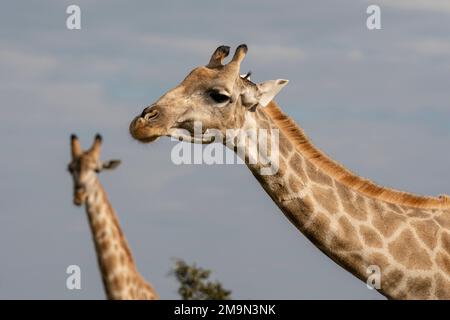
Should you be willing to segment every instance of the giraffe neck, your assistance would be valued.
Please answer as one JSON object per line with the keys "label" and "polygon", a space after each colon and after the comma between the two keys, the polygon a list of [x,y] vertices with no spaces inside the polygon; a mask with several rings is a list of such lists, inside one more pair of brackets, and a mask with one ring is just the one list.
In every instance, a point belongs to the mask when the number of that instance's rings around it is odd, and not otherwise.
{"label": "giraffe neck", "polygon": [[88,191],[86,202],[86,210],[95,246],[98,261],[106,294],[108,299],[120,300],[129,299],[142,299],[144,300],[157,298],[155,291],[141,276],[137,270],[129,247],[119,224],[118,219],[108,199],[107,195],[96,175],[86,187]]}
{"label": "giraffe neck", "polygon": [[[265,148],[251,149],[248,143],[241,143],[246,139],[236,139],[232,149],[242,154],[245,149],[245,162],[260,184],[286,216],[312,243],[338,264],[365,282],[370,277],[379,292],[390,298],[414,298],[419,299],[450,298],[450,212],[435,210],[428,210],[402,206],[390,203],[361,194],[344,185],[331,176],[323,172],[299,152],[285,134],[264,111],[258,109],[253,113],[247,113],[242,132],[251,132],[255,127],[265,129],[271,135],[276,134],[278,142],[278,160],[270,159],[274,163],[278,162],[278,170],[273,174],[264,174],[261,169],[267,166],[268,161]],[[255,140],[254,134],[247,134],[247,140]],[[379,272],[380,277],[373,276],[373,272]],[[273,145],[268,149],[277,150]],[[379,287],[376,279],[380,280]],[[254,158],[261,159],[255,162]]]}

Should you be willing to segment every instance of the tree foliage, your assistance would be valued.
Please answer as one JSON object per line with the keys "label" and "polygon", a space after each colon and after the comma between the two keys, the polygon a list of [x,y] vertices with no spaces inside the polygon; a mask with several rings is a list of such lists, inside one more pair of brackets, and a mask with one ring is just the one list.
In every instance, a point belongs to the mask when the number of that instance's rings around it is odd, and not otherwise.
{"label": "tree foliage", "polygon": [[209,279],[211,271],[197,266],[195,263],[191,265],[187,264],[184,260],[176,259],[174,267],[169,274],[175,277],[179,284],[178,292],[182,300],[227,300],[231,299],[231,291],[224,289],[221,283],[217,281],[210,281]]}

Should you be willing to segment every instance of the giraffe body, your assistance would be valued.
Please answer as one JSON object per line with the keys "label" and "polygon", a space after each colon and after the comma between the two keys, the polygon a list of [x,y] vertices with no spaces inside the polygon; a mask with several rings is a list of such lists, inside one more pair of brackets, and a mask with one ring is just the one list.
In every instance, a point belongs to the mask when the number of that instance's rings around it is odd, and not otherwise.
{"label": "giraffe body", "polygon": [[119,162],[115,160],[104,163],[99,162],[101,137],[97,136],[92,149],[82,153],[77,137],[72,136],[72,161],[69,165],[69,169],[74,179],[74,204],[79,205],[85,204],[87,214],[93,238],[104,287],[107,298],[113,300],[151,300],[159,298],[150,284],[145,281],[137,270],[132,255],[120,226],[118,219],[98,178],[97,171],[114,168]]}
{"label": "giraffe body", "polygon": [[[287,80],[279,79],[256,84],[239,74],[240,64],[247,51],[246,45],[240,45],[229,64],[223,65],[223,59],[229,54],[229,47],[223,46],[217,48],[207,66],[195,68],[182,82],[144,110],[130,125],[130,132],[134,138],[144,143],[151,142],[161,136],[171,136],[193,142],[210,143],[210,139],[194,136],[194,123],[200,121],[204,129],[220,131],[225,138],[227,129],[241,129],[244,135],[254,129],[265,129],[271,135],[277,131],[278,141],[278,170],[273,174],[261,174],[261,170],[268,161],[265,150],[250,148],[248,144],[237,138],[226,141],[226,146],[242,155],[247,165],[260,184],[289,220],[321,250],[334,261],[365,282],[371,266],[378,266],[381,272],[381,287],[377,290],[388,298],[401,299],[450,299],[450,200],[448,196],[424,197],[379,186],[368,180],[355,175],[314,147],[304,133],[291,119],[284,115],[272,99],[287,84]],[[252,135],[248,135],[247,140],[257,139]],[[255,163],[248,159],[261,159]]]}
{"label": "giraffe body", "polygon": [[280,111],[273,101],[269,106],[254,113],[252,123],[256,122],[258,127],[279,130],[279,171],[274,175],[261,175],[261,164],[246,164],[262,186],[290,221],[322,251],[337,263],[365,282],[370,274],[371,266],[378,266],[381,273],[380,293],[390,298],[401,299],[450,299],[450,207],[444,198],[435,198],[421,197],[401,192],[397,194],[397,200],[391,195],[391,201],[387,201],[370,193],[357,190],[345,181],[351,177],[336,176],[335,172],[326,172],[312,159],[308,159],[273,119],[273,113]]}

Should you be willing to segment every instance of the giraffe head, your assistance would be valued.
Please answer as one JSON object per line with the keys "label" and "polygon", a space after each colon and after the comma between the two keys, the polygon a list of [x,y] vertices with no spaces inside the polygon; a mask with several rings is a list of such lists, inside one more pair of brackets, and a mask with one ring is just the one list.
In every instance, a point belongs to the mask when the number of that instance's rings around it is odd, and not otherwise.
{"label": "giraffe head", "polygon": [[73,178],[74,188],[74,196],[73,201],[75,205],[79,206],[84,203],[90,187],[95,180],[96,174],[105,169],[114,169],[120,164],[120,160],[112,160],[104,162],[100,162],[100,151],[102,140],[102,138],[98,133],[90,149],[83,151],[76,135],[72,134],[71,137],[71,153],[72,159],[68,166],[68,169]]}
{"label": "giraffe head", "polygon": [[224,137],[226,129],[237,129],[242,127],[246,113],[254,112],[259,107],[267,105],[274,97],[289,81],[284,79],[272,80],[257,84],[250,81],[248,75],[240,76],[240,65],[247,52],[247,45],[239,45],[234,55],[230,62],[224,65],[222,60],[229,55],[230,47],[226,46],[219,46],[214,52],[208,64],[192,70],[182,82],[174,88],[170,90],[155,102],[143,110],[130,124],[130,133],[136,139],[142,142],[150,142],[162,136],[169,136],[187,141],[205,143],[212,142],[206,135],[201,135],[200,140],[194,134],[194,125],[200,124],[204,134],[207,130],[218,130]]}

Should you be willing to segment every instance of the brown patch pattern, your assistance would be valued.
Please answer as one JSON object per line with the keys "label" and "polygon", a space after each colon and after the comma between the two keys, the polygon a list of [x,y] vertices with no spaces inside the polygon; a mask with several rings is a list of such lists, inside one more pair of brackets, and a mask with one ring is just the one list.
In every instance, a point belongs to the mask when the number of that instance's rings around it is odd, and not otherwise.
{"label": "brown patch pattern", "polygon": [[442,248],[446,253],[450,255],[450,234],[446,232],[442,232],[441,237],[441,246]]}
{"label": "brown patch pattern", "polygon": [[404,273],[400,270],[396,269],[389,272],[388,272],[384,277],[382,273],[381,280],[381,284],[382,290],[387,291],[387,292],[391,291],[399,286],[404,277]]}
{"label": "brown patch pattern", "polygon": [[327,212],[331,214],[335,214],[338,210],[338,205],[336,197],[332,189],[319,187],[320,186],[312,186],[311,190],[313,195],[316,200]]}
{"label": "brown patch pattern", "polygon": [[308,225],[308,229],[311,231],[309,237],[311,241],[317,245],[317,246],[322,247],[326,240],[326,237],[329,230],[330,224],[330,220],[325,214],[318,212]]}
{"label": "brown patch pattern", "polygon": [[306,182],[310,180],[307,177],[302,165],[303,163],[303,159],[296,153],[294,153],[290,159],[289,162],[289,164],[292,169],[300,178],[302,182]]}
{"label": "brown patch pattern", "polygon": [[360,250],[362,249],[362,245],[358,237],[357,232],[355,228],[345,216],[342,216],[338,221],[339,225],[338,234],[334,236],[331,242],[331,249],[338,251],[347,251]]}
{"label": "brown patch pattern", "polygon": [[429,213],[425,212],[424,210],[418,209],[412,209],[406,214],[410,217],[415,218],[424,218],[422,219],[428,218],[430,217]]}
{"label": "brown patch pattern", "polygon": [[373,211],[372,218],[372,222],[373,226],[381,232],[383,236],[388,237],[392,235],[405,221],[405,217],[401,215],[395,213],[391,211]]}
{"label": "brown patch pattern", "polygon": [[292,192],[297,193],[303,188],[303,185],[299,182],[297,178],[296,178],[292,175],[290,175],[288,179],[288,183],[290,188]]}
{"label": "brown patch pattern", "polygon": [[435,217],[436,222],[444,228],[449,229],[450,229],[450,211],[445,211],[439,215]]}
{"label": "brown patch pattern", "polygon": [[439,274],[438,273],[435,277],[436,285],[436,289],[435,293],[437,298],[443,300],[449,300],[450,298],[450,281],[448,280],[443,276]]}
{"label": "brown patch pattern", "polygon": [[384,245],[383,244],[381,237],[371,228],[361,224],[360,229],[360,234],[362,237],[365,244],[371,247],[380,248]]}
{"label": "brown patch pattern", "polygon": [[442,252],[438,252],[436,255],[436,262],[439,268],[443,271],[448,275],[450,276],[450,259],[448,255]]}
{"label": "brown patch pattern", "polygon": [[427,277],[416,277],[414,278],[408,278],[407,283],[407,287],[406,291],[408,292],[408,298],[415,299],[425,299],[429,297],[431,289],[431,285],[432,283],[431,278]]}
{"label": "brown patch pattern", "polygon": [[437,242],[437,234],[439,230],[439,226],[432,220],[424,220],[426,221],[418,220],[420,221],[415,221],[411,223],[412,225],[415,229],[416,233],[419,237],[430,249],[434,248]]}
{"label": "brown patch pattern", "polygon": [[306,161],[306,171],[309,178],[316,183],[328,186],[332,184],[332,179],[328,176],[321,172],[318,168],[313,165],[308,161]]}
{"label": "brown patch pattern", "polygon": [[408,268],[412,270],[426,270],[430,268],[432,264],[431,260],[426,250],[421,247],[418,241],[410,230],[404,230],[399,236],[388,245],[389,251],[393,259],[394,259]]}
{"label": "brown patch pattern", "polygon": [[336,183],[338,195],[344,208],[345,212],[352,216],[354,218],[363,221],[367,219],[367,208],[365,204],[364,199],[360,196],[353,200],[353,193],[346,187],[340,183]]}

